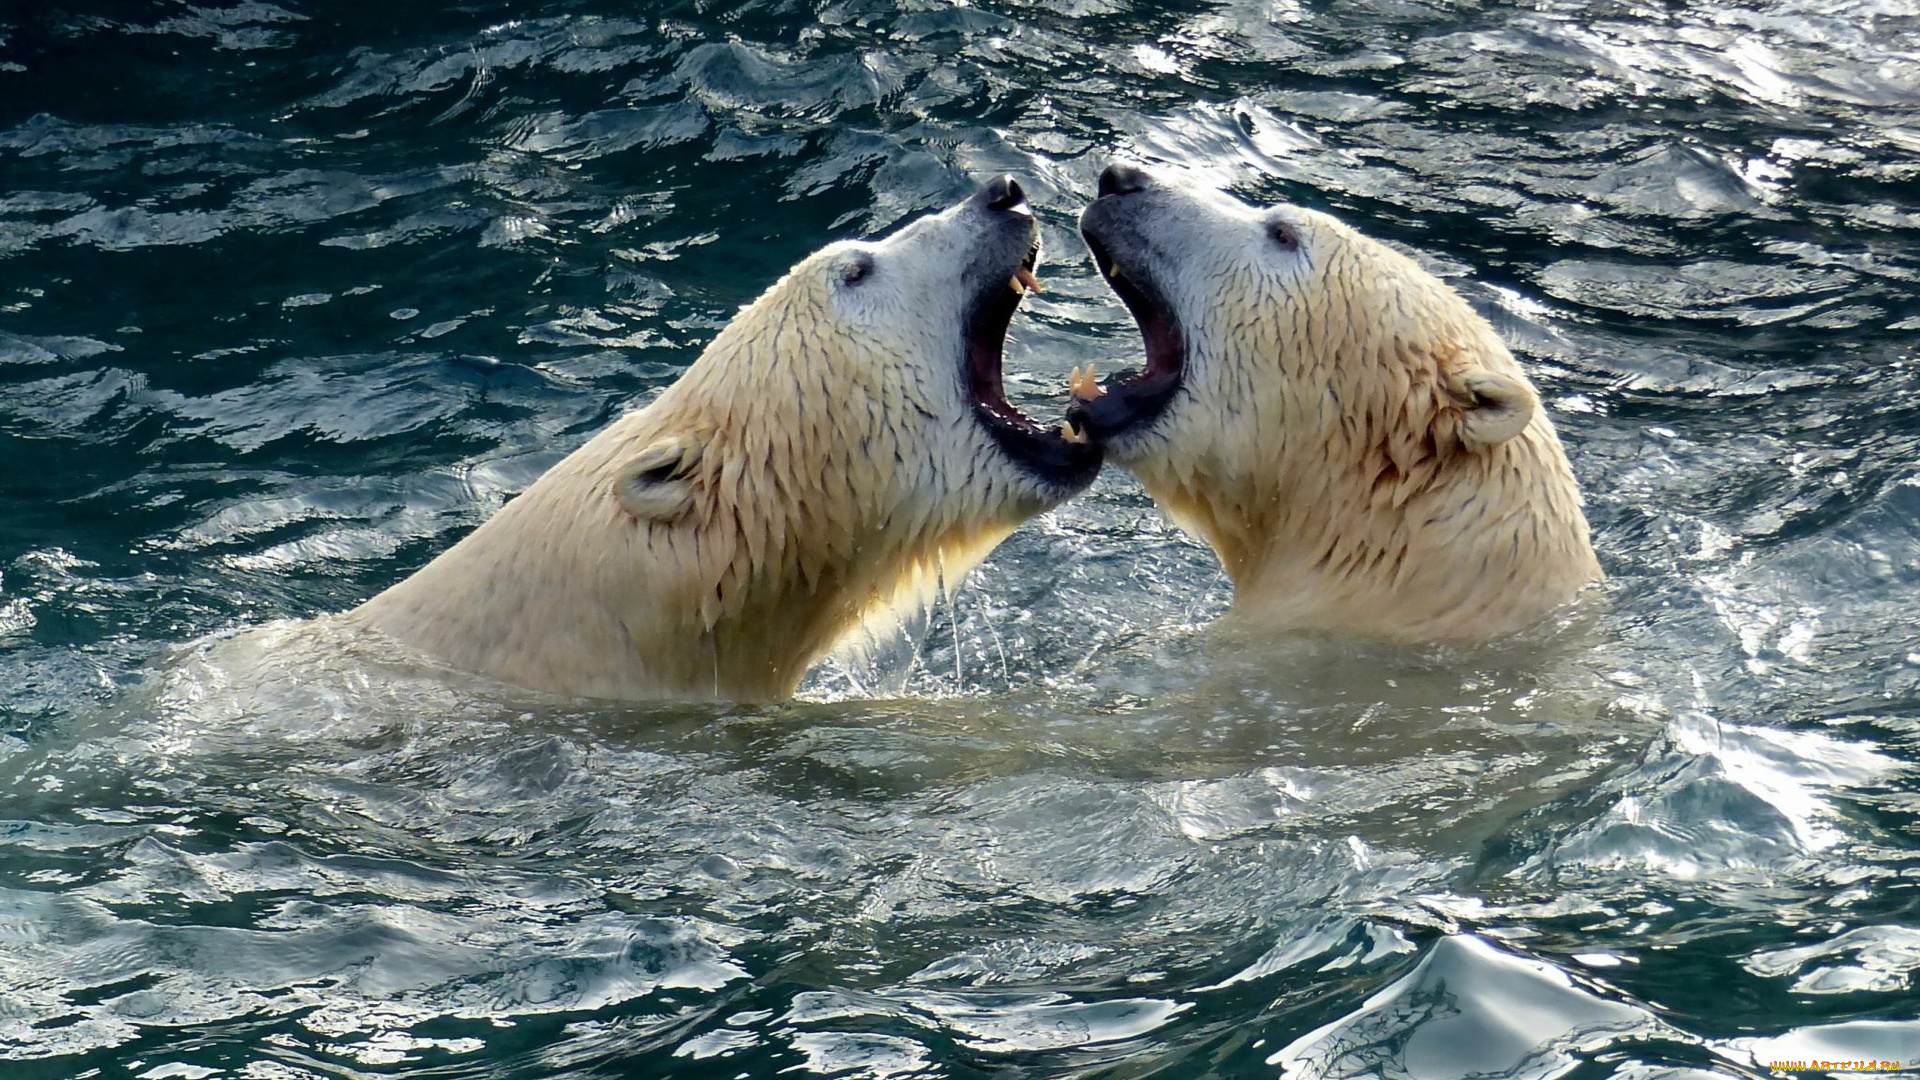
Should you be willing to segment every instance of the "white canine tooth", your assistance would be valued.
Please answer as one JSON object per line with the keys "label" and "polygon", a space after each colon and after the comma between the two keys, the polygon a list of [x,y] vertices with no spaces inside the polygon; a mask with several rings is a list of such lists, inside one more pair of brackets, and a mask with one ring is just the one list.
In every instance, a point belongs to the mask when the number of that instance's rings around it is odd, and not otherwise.
{"label": "white canine tooth", "polygon": [[1029,216],[1033,213],[1029,202],[1023,199],[1022,201],[1008,208],[1008,212]]}
{"label": "white canine tooth", "polygon": [[1089,363],[1083,372],[1079,366],[1074,367],[1069,377],[1069,396],[1074,399],[1085,401],[1094,400],[1104,395],[1105,391],[1098,382],[1093,363]]}
{"label": "white canine tooth", "polygon": [[1068,442],[1084,444],[1089,441],[1086,435],[1075,428],[1068,422],[1062,422],[1059,431],[1060,436]]}

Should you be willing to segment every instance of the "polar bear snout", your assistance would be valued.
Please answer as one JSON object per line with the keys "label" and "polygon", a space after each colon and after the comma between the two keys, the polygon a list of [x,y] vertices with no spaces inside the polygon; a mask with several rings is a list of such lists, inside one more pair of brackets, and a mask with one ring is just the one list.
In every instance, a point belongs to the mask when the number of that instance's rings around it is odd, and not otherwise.
{"label": "polar bear snout", "polygon": [[1069,429],[1050,429],[1037,424],[1006,399],[1003,370],[1006,335],[1015,311],[1027,292],[1041,288],[1035,272],[1041,252],[1038,227],[1022,187],[1010,177],[1003,176],[987,181],[957,210],[959,223],[978,234],[966,259],[963,384],[973,417],[995,447],[1022,471],[1028,483],[1038,483],[1049,505],[1090,485],[1105,458],[1103,449],[1082,437],[1068,437]]}
{"label": "polar bear snout", "polygon": [[1103,171],[1099,181],[1099,198],[1081,214],[1080,229],[1098,270],[1133,317],[1142,337],[1146,363],[1140,371],[1111,379],[1103,388],[1090,379],[1074,385],[1067,423],[1096,442],[1110,443],[1122,459],[1138,449],[1136,438],[1156,424],[1178,396],[1184,384],[1188,367],[1187,338],[1170,295],[1169,266],[1153,239],[1163,209],[1158,182],[1147,170],[1117,162]]}
{"label": "polar bear snout", "polygon": [[1152,174],[1143,169],[1126,163],[1116,162],[1108,166],[1102,173],[1098,182],[1098,193],[1100,197],[1118,196],[1144,191],[1153,181]]}
{"label": "polar bear snout", "polygon": [[1009,213],[1032,218],[1032,210],[1023,189],[1012,177],[1003,174],[984,183],[973,196],[974,201],[981,203],[989,210]]}
{"label": "polar bear snout", "polygon": [[977,309],[985,299],[1007,299],[999,294],[1011,290],[1015,302],[1028,291],[1039,289],[1034,273],[1040,254],[1040,237],[1033,210],[1022,187],[1012,177],[1002,175],[981,185],[974,194],[956,208],[963,231],[973,234],[965,261],[965,293],[971,298],[969,306]]}

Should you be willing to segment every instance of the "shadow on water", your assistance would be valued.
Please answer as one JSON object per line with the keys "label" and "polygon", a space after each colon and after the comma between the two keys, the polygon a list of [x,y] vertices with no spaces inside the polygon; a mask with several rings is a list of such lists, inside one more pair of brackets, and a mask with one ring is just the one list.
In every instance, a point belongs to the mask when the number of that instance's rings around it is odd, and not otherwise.
{"label": "shadow on water", "polygon": [[[1920,665],[1910,618],[1920,591],[1920,389],[1914,365],[1916,16],[1879,0],[1630,7],[1583,4],[985,2],[399,4],[74,2],[0,12],[0,795],[0,1050],[9,1077],[1115,1076],[1679,1077],[1754,1075],[1775,1060],[1920,1060],[1911,1002],[1920,951],[1914,868]],[[332,640],[325,620],[421,565],[624,408],[666,386],[737,307],[825,239],[884,230],[1007,170],[1037,203],[1048,254],[1009,343],[1009,396],[1051,416],[1069,368],[1137,357],[1133,327],[1082,256],[1073,217],[1114,155],[1339,213],[1448,277],[1517,345],[1570,449],[1612,582],[1588,613],[1493,651],[1405,651],[1207,630],[1230,596],[1212,555],[1171,529],[1121,474],[1025,528],[901,639],[823,667],[794,704],[638,707],[538,700]]]}

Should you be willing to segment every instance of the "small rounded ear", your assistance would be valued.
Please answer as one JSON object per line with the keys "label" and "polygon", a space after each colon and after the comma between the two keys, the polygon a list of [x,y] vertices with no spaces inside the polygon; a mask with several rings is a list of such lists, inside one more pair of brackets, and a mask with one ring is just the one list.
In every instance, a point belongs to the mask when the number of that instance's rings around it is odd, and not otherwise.
{"label": "small rounded ear", "polygon": [[871,275],[875,266],[875,260],[871,253],[864,251],[854,251],[845,254],[834,261],[832,272],[837,275],[839,283],[843,286],[854,286],[866,281]]}
{"label": "small rounded ear", "polygon": [[1460,384],[1469,400],[1462,416],[1459,430],[1462,443],[1471,451],[1482,451],[1510,440],[1525,430],[1539,408],[1537,395],[1524,379],[1483,369],[1476,369],[1463,374]]}
{"label": "small rounded ear", "polygon": [[644,448],[621,468],[614,482],[614,493],[619,504],[636,519],[663,521],[679,517],[691,509],[694,502],[694,486],[684,478],[702,456],[703,447],[686,436],[676,434],[658,440]]}

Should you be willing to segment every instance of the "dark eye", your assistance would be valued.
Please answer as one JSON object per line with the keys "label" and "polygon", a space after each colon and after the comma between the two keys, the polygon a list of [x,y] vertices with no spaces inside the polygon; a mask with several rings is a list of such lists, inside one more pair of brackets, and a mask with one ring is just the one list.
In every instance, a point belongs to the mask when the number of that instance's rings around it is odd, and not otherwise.
{"label": "dark eye", "polygon": [[851,257],[844,266],[842,273],[842,283],[848,285],[857,284],[867,278],[872,272],[875,262],[870,254],[860,253]]}
{"label": "dark eye", "polygon": [[1283,251],[1293,251],[1298,249],[1300,245],[1300,237],[1298,231],[1288,223],[1280,221],[1273,221],[1268,224],[1268,234],[1271,240]]}

